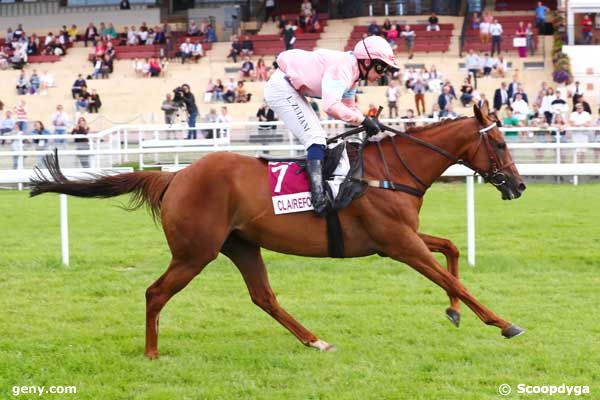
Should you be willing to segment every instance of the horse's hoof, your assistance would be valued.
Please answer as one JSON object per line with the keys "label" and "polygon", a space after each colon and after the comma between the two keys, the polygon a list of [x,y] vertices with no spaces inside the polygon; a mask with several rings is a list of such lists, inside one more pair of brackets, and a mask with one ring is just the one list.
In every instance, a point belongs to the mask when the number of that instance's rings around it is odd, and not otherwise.
{"label": "horse's hoof", "polygon": [[513,324],[501,332],[503,333],[501,334],[507,339],[509,339],[520,335],[524,333],[524,329],[521,328]]}
{"label": "horse's hoof", "polygon": [[333,352],[337,350],[337,348],[333,345],[321,340],[316,340],[318,341],[311,342],[310,341],[309,346],[317,349],[323,352]]}
{"label": "horse's hoof", "polygon": [[450,322],[458,328],[460,324],[460,313],[457,311],[451,308],[447,308],[446,311],[446,315]]}
{"label": "horse's hoof", "polygon": [[157,351],[146,351],[144,355],[149,359],[158,359],[159,357],[159,352]]}

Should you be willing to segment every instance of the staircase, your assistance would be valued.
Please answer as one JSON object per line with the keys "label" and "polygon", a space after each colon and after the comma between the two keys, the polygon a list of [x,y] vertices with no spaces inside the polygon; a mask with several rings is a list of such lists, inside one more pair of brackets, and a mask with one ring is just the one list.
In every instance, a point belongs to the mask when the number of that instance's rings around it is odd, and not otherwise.
{"label": "staircase", "polygon": [[320,48],[343,51],[349,38],[353,28],[353,24],[349,24],[343,20],[328,20],[323,32],[317,42],[317,47]]}

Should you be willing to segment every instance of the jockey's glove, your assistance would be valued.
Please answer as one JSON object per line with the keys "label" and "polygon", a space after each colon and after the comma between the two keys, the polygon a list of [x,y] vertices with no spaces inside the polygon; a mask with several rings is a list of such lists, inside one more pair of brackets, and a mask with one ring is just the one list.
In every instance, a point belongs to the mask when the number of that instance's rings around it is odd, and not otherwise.
{"label": "jockey's glove", "polygon": [[365,117],[365,118],[361,124],[365,129],[368,138],[369,137],[370,137],[378,134],[381,130],[381,128],[377,120],[373,118],[369,117]]}

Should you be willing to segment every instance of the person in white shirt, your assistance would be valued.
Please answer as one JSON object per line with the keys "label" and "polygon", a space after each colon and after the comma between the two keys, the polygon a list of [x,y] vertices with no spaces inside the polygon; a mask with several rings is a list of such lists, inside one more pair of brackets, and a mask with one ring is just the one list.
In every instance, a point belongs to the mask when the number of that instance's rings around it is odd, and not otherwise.
{"label": "person in white shirt", "polygon": [[521,121],[525,121],[529,112],[529,107],[527,103],[523,99],[521,93],[517,93],[514,101],[512,102],[511,107],[512,107],[514,116],[518,118]]}
{"label": "person in white shirt", "polygon": [[137,45],[138,43],[138,34],[136,30],[135,26],[131,26],[131,28],[127,33],[127,45]]}
{"label": "person in white shirt", "polygon": [[[63,107],[60,103],[56,108],[56,111],[52,114],[51,118],[51,122],[53,126],[54,130],[54,134],[59,135],[64,135],[67,131],[67,127],[69,123],[69,118],[68,114],[64,111]],[[66,144],[66,139],[58,139],[54,141],[57,144]]]}
{"label": "person in white shirt", "polygon": [[[569,124],[574,127],[587,127],[591,126],[592,122],[592,118],[590,114],[586,111],[584,111],[582,103],[577,103],[575,107],[575,111],[571,113],[569,120]],[[589,142],[589,137],[591,132],[587,130],[575,130],[571,131],[571,138],[574,143],[585,143]],[[585,154],[585,149],[581,148],[577,148],[575,151],[578,156],[578,162],[584,162]]]}
{"label": "person in white shirt", "polygon": [[484,53],[484,58],[482,61],[483,71],[483,75],[488,78],[491,74],[491,72],[494,67],[495,63],[494,59],[491,58],[488,53]]}
{"label": "person in white shirt", "polygon": [[186,59],[192,57],[193,45],[191,42],[190,38],[187,38],[180,46],[180,55],[182,63],[183,64],[184,64]]}
{"label": "person in white shirt", "polygon": [[566,115],[568,110],[567,102],[562,98],[561,97],[561,93],[558,89],[555,92],[555,98],[551,103],[551,110],[554,115],[560,114],[563,119],[566,119]]}
{"label": "person in white shirt", "polygon": [[502,26],[495,18],[493,22],[490,26],[490,34],[492,38],[492,42],[491,55],[493,58],[495,49],[500,56],[501,50],[501,40],[503,31]]}
{"label": "person in white shirt", "polygon": [[465,59],[465,64],[468,71],[469,75],[473,77],[473,84],[474,88],[477,88],[477,76],[479,73],[481,66],[481,59],[478,54],[476,54],[471,48],[468,54]]}
{"label": "person in white shirt", "polygon": [[541,104],[540,106],[540,110],[544,115],[547,123],[550,124],[552,121],[553,112],[552,111],[552,103],[556,98],[553,88],[549,87],[549,88],[545,90],[545,94],[542,98]]}
{"label": "person in white shirt", "polygon": [[392,80],[391,79],[390,84],[386,90],[386,95],[388,103],[389,115],[389,119],[394,118],[393,113],[397,119],[398,113],[397,102],[399,94],[399,89],[397,86],[396,81]]}
{"label": "person in white shirt", "polygon": [[196,62],[197,62],[204,56],[202,44],[200,41],[197,41],[196,43],[192,45],[192,58],[193,56]]}
{"label": "person in white shirt", "polygon": [[[221,107],[221,112],[217,117],[216,122],[226,124],[232,122],[232,118],[230,114],[228,114],[228,110],[226,105]],[[228,125],[225,125],[220,131],[219,137],[228,137],[230,129]]]}

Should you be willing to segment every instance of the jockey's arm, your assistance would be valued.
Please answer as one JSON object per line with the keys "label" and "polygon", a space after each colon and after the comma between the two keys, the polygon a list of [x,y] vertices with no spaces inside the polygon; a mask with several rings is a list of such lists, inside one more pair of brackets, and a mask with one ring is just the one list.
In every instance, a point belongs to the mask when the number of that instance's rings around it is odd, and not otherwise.
{"label": "jockey's arm", "polygon": [[331,117],[341,120],[353,125],[358,125],[362,123],[365,117],[361,111],[356,106],[354,99],[356,92],[356,86],[354,81],[348,72],[333,69],[326,72],[322,80],[322,94],[324,111]]}

